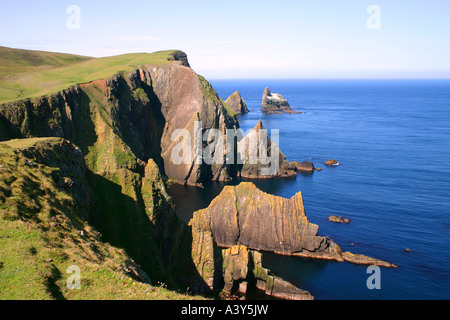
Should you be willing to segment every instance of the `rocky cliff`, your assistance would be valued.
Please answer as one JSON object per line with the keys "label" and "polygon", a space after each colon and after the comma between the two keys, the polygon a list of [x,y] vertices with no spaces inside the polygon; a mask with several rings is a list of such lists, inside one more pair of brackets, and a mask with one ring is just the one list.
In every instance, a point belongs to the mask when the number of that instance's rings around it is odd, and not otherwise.
{"label": "rocky cliff", "polygon": [[[201,132],[214,128],[224,133],[226,129],[233,129],[239,126],[236,121],[228,112],[223,102],[209,83],[190,68],[182,53],[176,52],[172,62],[159,66],[146,65],[126,74],[119,73],[112,77],[74,86],[53,95],[19,101],[0,105],[0,140],[38,136],[52,136],[63,137],[79,145],[88,159],[88,163],[98,171],[114,171],[116,166],[139,168],[138,159],[146,163],[149,158],[154,158],[164,174],[176,182],[196,185],[208,180],[225,180],[233,173],[233,168],[227,170],[225,164],[219,165],[195,164],[194,139],[187,141],[191,148],[190,160],[180,165],[175,165],[172,160],[172,150],[181,142],[176,137],[172,137],[173,131],[186,129],[193,137],[195,121],[201,121]],[[119,163],[110,157],[110,161],[106,161],[104,156],[107,151],[119,155]]]}
{"label": "rocky cliff", "polygon": [[240,94],[238,90],[229,97],[228,98],[225,102],[231,110],[237,114],[239,114],[248,113],[249,111],[246,104],[244,100]]}
{"label": "rocky cliff", "polygon": [[262,264],[262,254],[255,250],[251,250],[243,245],[237,245],[224,249],[220,249],[212,233],[205,229],[199,228],[196,224],[191,221],[190,226],[192,229],[192,259],[199,274],[208,286],[210,291],[217,292],[223,289],[225,296],[231,294],[246,294],[248,289],[257,288],[269,296],[289,300],[312,300],[313,296],[309,292],[302,290],[274,275],[269,270],[264,268]]}
{"label": "rocky cliff", "polygon": [[[202,125],[201,130],[202,135],[207,129],[216,129],[225,135],[227,129],[235,130],[239,126],[236,120],[227,110],[224,103],[219,97],[209,82],[188,68],[172,65],[168,65],[158,68],[150,68],[154,91],[161,104],[161,111],[165,121],[165,125],[161,140],[161,153],[164,160],[164,171],[169,178],[177,182],[193,185],[197,185],[209,180],[227,180],[235,172],[235,168],[225,165],[225,153],[222,159],[223,164],[214,164],[208,165],[204,162],[195,164],[195,149],[194,140],[195,122],[200,121]],[[175,164],[172,158],[172,153],[181,143],[189,144],[191,152],[187,163]],[[191,135],[191,141],[185,141],[182,136],[172,137],[174,130],[187,130]],[[212,137],[204,140],[203,151],[206,145],[213,143]]]}
{"label": "rocky cliff", "polygon": [[[176,141],[172,135],[175,129],[186,129],[193,133],[194,121],[201,121],[201,131],[213,128],[223,131],[229,128],[235,129],[238,123],[227,111],[223,102],[208,82],[189,68],[187,58],[181,52],[175,52],[163,63],[143,65],[130,72],[119,72],[111,77],[78,84],[53,94],[0,104],[0,140],[36,137],[61,137],[77,145],[85,162],[88,173],[86,179],[97,205],[92,214],[87,216],[88,222],[103,234],[101,238],[113,245],[126,249],[128,254],[141,266],[152,280],[166,283],[172,288],[196,287],[201,292],[206,286],[196,270],[191,258],[191,238],[189,230],[177,217],[171,200],[166,191],[164,181],[168,178],[178,182],[196,185],[206,180],[230,178],[226,165],[195,164],[194,157],[187,163],[180,166],[173,164],[171,154]],[[61,183],[71,184],[70,180],[63,179]]]}
{"label": "rocky cliff", "polygon": [[286,199],[267,194],[261,191],[252,183],[242,183],[237,186],[227,186],[218,197],[213,200],[208,208],[195,212],[189,225],[203,232],[208,232],[212,234],[219,247],[232,247],[236,245],[244,245],[249,248],[255,250],[271,251],[279,254],[340,261],[341,262],[345,260],[356,263],[378,265],[388,267],[395,267],[392,264],[360,255],[353,255],[349,253],[343,253],[340,247],[330,239],[318,235],[318,226],[310,223],[306,217],[301,192],[290,199]]}
{"label": "rocky cliff", "polygon": [[241,244],[227,249],[222,249],[223,269],[223,274],[225,286],[224,290],[231,293],[236,292],[246,294],[251,287],[255,287],[264,292],[266,295],[286,300],[312,300],[315,298],[308,292],[300,289],[288,282],[274,275],[267,269],[263,267],[263,254],[257,251],[249,249]]}

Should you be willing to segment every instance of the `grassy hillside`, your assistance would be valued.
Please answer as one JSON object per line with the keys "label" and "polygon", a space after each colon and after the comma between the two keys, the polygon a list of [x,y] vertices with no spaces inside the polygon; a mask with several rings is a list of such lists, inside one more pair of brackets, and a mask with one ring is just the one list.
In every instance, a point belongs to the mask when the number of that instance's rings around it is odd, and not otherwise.
{"label": "grassy hillside", "polygon": [[9,48],[0,46],[0,76],[4,76],[10,74],[15,74],[32,70],[33,68],[54,67],[61,67],[75,63],[88,60],[93,58],[83,56],[68,54],[48,52]]}
{"label": "grassy hillside", "polygon": [[[35,138],[4,142],[0,143],[0,300],[19,299],[159,299],[191,299],[195,297],[168,290],[163,286],[156,286],[125,251],[102,241],[102,235],[82,219],[83,211],[87,206],[85,188],[86,184],[82,175],[82,162],[73,162],[76,157],[70,143],[65,142],[60,138]],[[68,289],[67,282],[72,273],[67,273],[68,268],[74,265],[80,268],[81,289]],[[39,163],[36,159],[31,159],[25,156],[28,149],[35,154],[42,154],[46,164]],[[73,185],[69,187],[61,185],[61,179],[65,175],[64,181],[72,181]]]}
{"label": "grassy hillside", "polygon": [[155,65],[160,65],[168,62],[175,50],[171,50],[152,53],[137,53],[101,58],[86,57],[67,54],[25,50],[0,47],[0,103],[41,96],[59,91],[80,83],[84,83],[109,77],[121,71],[130,71],[139,66],[150,64]]}

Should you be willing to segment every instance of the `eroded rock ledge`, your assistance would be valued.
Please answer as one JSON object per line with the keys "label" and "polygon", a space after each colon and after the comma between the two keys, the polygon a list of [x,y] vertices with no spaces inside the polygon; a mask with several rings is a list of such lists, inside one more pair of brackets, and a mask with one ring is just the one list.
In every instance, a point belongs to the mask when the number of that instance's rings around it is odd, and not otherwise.
{"label": "eroded rock ledge", "polygon": [[278,254],[297,256],[308,258],[332,260],[341,262],[346,261],[359,264],[375,265],[386,267],[397,267],[391,263],[360,255],[356,255],[348,252],[344,253],[338,244],[327,237],[318,236],[318,226],[309,222],[305,214],[302,196],[300,192],[290,199],[270,195],[261,191],[252,183],[245,182],[237,186],[227,186],[218,197],[213,200],[208,208],[195,212],[190,224],[192,228],[202,232],[207,232],[212,234],[218,246],[228,248],[237,245],[244,245],[250,249],[274,252]]}

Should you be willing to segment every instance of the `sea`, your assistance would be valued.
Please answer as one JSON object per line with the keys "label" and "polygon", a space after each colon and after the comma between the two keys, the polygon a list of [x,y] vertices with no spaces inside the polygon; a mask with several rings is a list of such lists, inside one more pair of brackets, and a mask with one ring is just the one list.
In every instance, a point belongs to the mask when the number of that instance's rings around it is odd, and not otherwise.
{"label": "sea", "polygon": [[[330,237],[346,251],[363,254],[396,264],[398,268],[381,268],[377,280],[379,287],[373,288],[375,273],[366,266],[277,255],[264,252],[263,266],[284,279],[309,292],[318,300],[450,300],[450,80],[212,80],[212,84],[223,100],[238,90],[246,102],[250,112],[238,117],[242,130],[252,129],[260,118],[268,131],[278,128],[280,148],[289,161],[311,161],[323,170],[310,174],[299,174],[296,178],[253,181],[258,188],[273,195],[290,198],[300,191],[303,195],[305,210],[309,221],[319,226],[319,235]],[[210,182],[204,189],[175,185],[168,190],[176,203],[178,216],[187,223],[195,211],[208,206],[224,187],[224,183]],[[265,87],[284,96],[299,114],[263,114],[260,110]],[[327,221],[331,214],[351,219],[351,224],[339,224]],[[328,158],[340,161],[340,166],[328,167],[323,164]]]}

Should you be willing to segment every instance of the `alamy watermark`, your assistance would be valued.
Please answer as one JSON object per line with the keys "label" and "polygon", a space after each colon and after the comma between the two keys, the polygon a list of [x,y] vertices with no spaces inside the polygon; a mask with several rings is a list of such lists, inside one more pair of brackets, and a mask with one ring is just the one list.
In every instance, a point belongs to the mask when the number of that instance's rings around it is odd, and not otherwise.
{"label": "alamy watermark", "polygon": [[263,129],[256,130],[252,129],[245,132],[241,129],[227,129],[224,133],[218,129],[213,129],[202,130],[202,121],[194,121],[193,133],[186,129],[177,129],[172,132],[171,140],[178,143],[172,148],[171,157],[171,161],[176,165],[189,165],[193,163],[199,165],[203,163],[210,165],[216,164],[221,165],[225,164],[230,165],[238,164],[262,165],[260,174],[264,176],[270,176],[277,173],[280,165],[280,152],[278,148],[279,142],[279,129],[272,129],[269,137],[267,130]]}
{"label": "alamy watermark", "polygon": [[381,270],[379,266],[369,266],[367,269],[367,274],[371,274],[367,280],[366,284],[368,289],[371,290],[375,290],[373,289],[380,290],[381,288]]}
{"label": "alamy watermark", "polygon": [[66,21],[66,27],[70,30],[77,30],[81,29],[81,10],[79,6],[75,5],[71,5],[67,7],[66,12],[69,16]]}
{"label": "alamy watermark", "polygon": [[371,15],[367,18],[366,24],[368,29],[371,30],[380,30],[381,28],[381,9],[379,6],[375,5],[370,5],[367,9],[367,14]]}
{"label": "alamy watermark", "polygon": [[79,267],[75,265],[74,265],[67,267],[66,273],[71,274],[68,278],[66,282],[68,290],[73,290],[77,289],[77,290],[81,289],[81,271]]}

